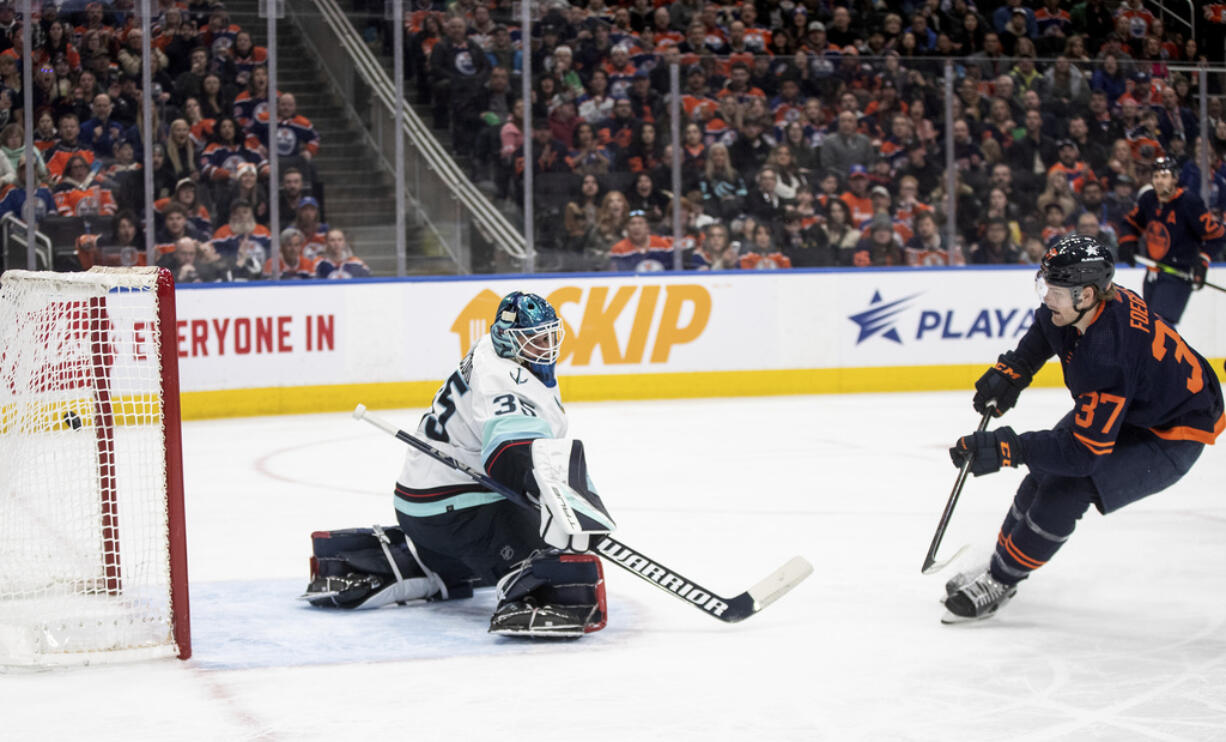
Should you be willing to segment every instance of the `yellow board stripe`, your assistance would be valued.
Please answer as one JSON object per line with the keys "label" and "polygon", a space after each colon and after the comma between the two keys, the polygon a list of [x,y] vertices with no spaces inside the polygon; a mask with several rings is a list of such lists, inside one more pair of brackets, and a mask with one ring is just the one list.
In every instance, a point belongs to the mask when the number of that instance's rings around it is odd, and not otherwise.
{"label": "yellow board stripe", "polygon": [[[560,379],[562,397],[565,402],[838,393],[917,391],[970,389],[986,367],[981,364],[871,368],[699,372],[663,374],[574,375]],[[290,387],[281,387],[182,393],[183,419],[348,411],[360,403],[372,408],[423,408],[429,405],[441,381]],[[1034,383],[1040,386],[1059,386],[1062,382],[1057,367],[1044,368]]]}

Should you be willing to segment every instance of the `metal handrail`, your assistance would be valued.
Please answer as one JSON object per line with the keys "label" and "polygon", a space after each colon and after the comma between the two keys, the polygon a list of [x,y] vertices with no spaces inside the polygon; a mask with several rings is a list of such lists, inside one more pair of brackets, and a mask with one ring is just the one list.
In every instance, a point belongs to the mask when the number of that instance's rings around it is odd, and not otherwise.
{"label": "metal handrail", "polygon": [[[0,220],[0,241],[4,246],[4,269],[18,268],[23,266],[8,265],[8,247],[10,239],[25,247],[29,245],[27,237],[29,230],[27,223],[17,217],[15,213],[9,211]],[[43,270],[50,270],[53,266],[54,248],[48,236],[36,230],[34,236],[35,254],[43,258]],[[30,266],[26,264],[26,269],[37,270],[39,266]]]}
{"label": "metal handrail", "polygon": [[[524,237],[486,198],[459,167],[412,108],[404,107],[404,133],[426,158],[431,168],[450,190],[454,196],[470,210],[476,223],[495,245],[514,258],[522,260],[527,254]],[[337,35],[339,44],[350,56],[358,73],[390,113],[394,112],[397,92],[390,78],[334,0],[313,0],[320,13]]]}
{"label": "metal handrail", "polygon": [[[442,231],[431,218],[413,193],[404,194],[418,211],[418,217],[432,233],[433,232],[452,260],[462,270],[463,261],[458,250],[447,243]],[[326,64],[320,67],[326,81],[342,104],[346,114],[355,121],[361,122],[361,116],[354,107],[349,97],[345,95],[332,70]],[[367,146],[389,170],[394,170],[394,163],[367,129],[363,125],[360,136]],[[300,37],[316,59],[321,59],[319,50],[309,34],[303,33]],[[291,16],[298,17],[297,10],[291,7],[287,9]]]}
{"label": "metal handrail", "polygon": [[1188,27],[1190,37],[1195,38],[1196,32],[1197,8],[1193,0],[1185,0],[1189,10],[1189,14],[1187,19],[1179,15],[1172,9],[1167,9],[1165,0],[1154,0],[1154,2],[1164,18],[1169,17]]}

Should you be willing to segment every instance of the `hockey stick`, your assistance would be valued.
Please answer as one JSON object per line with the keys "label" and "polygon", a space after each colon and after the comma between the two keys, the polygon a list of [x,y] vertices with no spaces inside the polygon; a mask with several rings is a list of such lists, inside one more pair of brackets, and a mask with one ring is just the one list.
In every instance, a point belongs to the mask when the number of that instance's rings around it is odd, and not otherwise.
{"label": "hockey stick", "polygon": [[[1193,283],[1193,275],[1167,264],[1158,262],[1142,256],[1135,256],[1135,261],[1139,264],[1152,268],[1189,282]],[[1226,287],[1212,283],[1208,281],[1204,281],[1203,286],[1226,292]]]}
{"label": "hockey stick", "polygon": [[[606,559],[646,581],[703,610],[713,617],[728,623],[738,622],[755,614],[780,598],[812,573],[813,566],[802,557],[795,557],[746,591],[729,598],[722,597],[618,540],[605,536],[596,548]],[[467,475],[488,489],[512,500],[523,499],[517,493],[485,474],[443,453],[427,443],[400,429],[390,422],[370,412],[360,403],[353,412],[354,417],[369,423],[440,462]]]}
{"label": "hockey stick", "polygon": [[[950,558],[937,562],[936,557],[945,532],[968,474],[971,462],[969,457],[962,465],[938,525],[923,563],[922,573],[928,575],[936,573],[958,558],[968,549],[969,545],[962,546]],[[985,431],[995,405],[992,401],[989,403],[977,428],[977,432]]]}

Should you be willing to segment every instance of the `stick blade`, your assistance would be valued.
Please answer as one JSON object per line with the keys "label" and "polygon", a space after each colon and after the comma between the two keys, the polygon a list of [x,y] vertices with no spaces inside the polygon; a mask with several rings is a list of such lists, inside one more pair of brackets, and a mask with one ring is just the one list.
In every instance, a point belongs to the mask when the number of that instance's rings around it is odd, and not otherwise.
{"label": "stick blade", "polygon": [[776,601],[803,581],[814,572],[814,567],[803,557],[797,556],[790,560],[774,572],[756,584],[747,591],[754,601],[755,611],[759,611]]}
{"label": "stick blade", "polygon": [[961,546],[950,558],[940,561],[930,558],[926,559],[922,570],[922,574],[927,575],[935,574],[941,571],[947,566],[961,557],[969,548],[969,544]]}

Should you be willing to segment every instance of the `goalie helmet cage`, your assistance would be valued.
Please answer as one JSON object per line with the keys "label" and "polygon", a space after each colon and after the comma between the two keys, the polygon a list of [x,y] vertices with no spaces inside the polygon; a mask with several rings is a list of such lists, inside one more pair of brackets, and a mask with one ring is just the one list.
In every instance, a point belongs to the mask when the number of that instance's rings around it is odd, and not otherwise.
{"label": "goalie helmet cage", "polygon": [[167,656],[191,657],[184,520],[174,281],[165,268],[95,268],[83,273],[8,271],[0,278],[0,666],[87,664]]}

